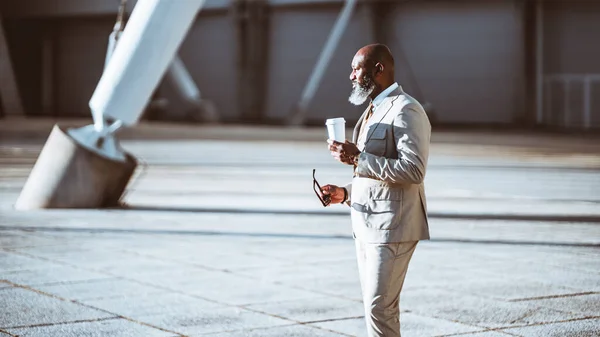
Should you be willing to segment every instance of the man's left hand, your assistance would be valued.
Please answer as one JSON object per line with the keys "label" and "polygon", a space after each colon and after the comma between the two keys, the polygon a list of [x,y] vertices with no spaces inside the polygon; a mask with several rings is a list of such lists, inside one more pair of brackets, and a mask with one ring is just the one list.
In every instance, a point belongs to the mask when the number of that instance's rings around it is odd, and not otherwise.
{"label": "man's left hand", "polygon": [[342,143],[329,139],[328,138],[329,149],[331,154],[334,158],[342,163],[349,165],[354,165],[354,156],[360,155],[360,151],[356,145],[348,141]]}

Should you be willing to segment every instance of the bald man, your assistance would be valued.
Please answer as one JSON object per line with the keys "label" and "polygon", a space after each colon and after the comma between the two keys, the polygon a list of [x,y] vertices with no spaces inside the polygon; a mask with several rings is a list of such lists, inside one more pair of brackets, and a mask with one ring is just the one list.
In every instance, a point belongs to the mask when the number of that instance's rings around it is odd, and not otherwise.
{"label": "bald man", "polygon": [[425,111],[418,101],[404,92],[394,79],[394,59],[388,47],[380,43],[362,47],[353,58],[350,78],[353,87],[349,99],[351,104],[360,105],[369,100],[369,105],[355,127],[352,140],[344,143],[328,140],[330,152],[335,159],[344,164],[354,166],[353,181],[345,186],[326,185],[322,187],[323,194],[330,195],[332,204],[343,203],[351,207],[351,219],[356,248],[360,281],[362,290],[368,336],[400,337],[400,294],[410,260],[418,242],[429,239],[429,233],[424,181],[428,159],[431,129],[430,123]]}

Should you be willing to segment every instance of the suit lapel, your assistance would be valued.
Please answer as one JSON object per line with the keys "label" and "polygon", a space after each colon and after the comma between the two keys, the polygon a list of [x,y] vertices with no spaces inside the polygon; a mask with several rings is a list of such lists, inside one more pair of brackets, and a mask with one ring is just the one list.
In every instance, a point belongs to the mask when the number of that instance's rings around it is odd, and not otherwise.
{"label": "suit lapel", "polygon": [[[397,90],[393,92],[382,102],[380,107],[376,110],[369,120],[365,126],[365,129],[367,133],[366,137],[365,142],[366,143],[385,117],[389,112],[392,108],[395,100],[401,95]],[[369,126],[375,124],[375,128],[370,129]]]}
{"label": "suit lapel", "polygon": [[[373,121],[377,120],[376,124],[379,124],[391,109],[395,100],[403,93],[401,86],[399,86],[386,97],[379,108],[375,111],[365,126],[366,133],[368,130],[367,126],[376,123]],[[357,145],[358,138],[360,134],[360,131],[362,124],[369,109],[369,107],[367,107],[361,116],[356,125],[354,129],[353,134],[352,142]],[[368,134],[372,134],[373,130]]]}

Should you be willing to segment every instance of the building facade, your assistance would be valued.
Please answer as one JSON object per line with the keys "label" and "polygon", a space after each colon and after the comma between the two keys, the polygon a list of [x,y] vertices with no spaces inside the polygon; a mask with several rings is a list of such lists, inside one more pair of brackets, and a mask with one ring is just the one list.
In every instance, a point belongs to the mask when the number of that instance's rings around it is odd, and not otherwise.
{"label": "building facade", "polygon": [[[426,104],[434,122],[441,125],[488,125],[569,129],[600,129],[600,43],[600,1],[576,0],[438,0],[388,1],[359,1],[324,72],[316,92],[307,109],[304,124],[322,124],[325,118],[343,116],[350,123],[355,122],[364,108],[351,106],[347,100],[351,88],[349,80],[351,58],[357,49],[368,43],[381,42],[389,45],[396,59],[396,77],[405,90]],[[342,0],[208,0],[178,52],[204,97],[214,102],[223,122],[285,123],[298,101],[344,4]],[[31,116],[90,117],[88,102],[102,73],[109,36],[113,28],[119,2],[102,0],[21,0],[0,2],[0,7],[11,57],[26,114]],[[177,105],[171,88],[162,82],[155,95],[174,102],[169,109],[147,117],[171,120],[185,120],[185,114]],[[129,12],[136,1],[128,1]]]}

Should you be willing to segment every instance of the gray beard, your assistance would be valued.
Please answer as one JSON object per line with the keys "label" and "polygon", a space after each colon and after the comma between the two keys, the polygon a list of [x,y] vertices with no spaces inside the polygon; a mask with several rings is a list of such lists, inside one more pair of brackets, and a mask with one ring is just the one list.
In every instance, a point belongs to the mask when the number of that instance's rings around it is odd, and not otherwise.
{"label": "gray beard", "polygon": [[369,97],[375,88],[375,82],[368,80],[364,87],[356,82],[353,83],[352,91],[348,99],[351,104],[358,105],[362,105]]}

